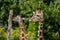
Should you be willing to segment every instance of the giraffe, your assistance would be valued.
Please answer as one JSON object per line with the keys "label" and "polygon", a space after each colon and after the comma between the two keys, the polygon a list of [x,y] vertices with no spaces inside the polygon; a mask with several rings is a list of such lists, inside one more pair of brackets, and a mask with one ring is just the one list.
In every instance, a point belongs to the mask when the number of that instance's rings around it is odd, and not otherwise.
{"label": "giraffe", "polygon": [[10,10],[9,14],[8,25],[8,30],[7,34],[8,32],[7,40],[10,40],[11,29],[12,27],[12,22],[13,10]]}
{"label": "giraffe", "polygon": [[20,40],[27,40],[26,35],[25,37],[24,26],[22,19],[20,15],[17,15],[17,16],[13,18],[13,22],[14,21],[18,22],[20,29]]}
{"label": "giraffe", "polygon": [[43,17],[43,13],[41,9],[39,8],[38,7],[34,13],[33,11],[33,15],[29,20],[30,22],[34,21],[35,22],[39,22],[38,33],[38,40],[44,40],[43,33],[43,19],[44,21]]}

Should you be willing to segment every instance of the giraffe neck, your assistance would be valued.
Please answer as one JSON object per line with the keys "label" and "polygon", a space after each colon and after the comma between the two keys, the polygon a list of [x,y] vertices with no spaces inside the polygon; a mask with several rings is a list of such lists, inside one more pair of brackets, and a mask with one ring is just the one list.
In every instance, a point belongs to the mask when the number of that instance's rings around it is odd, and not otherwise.
{"label": "giraffe neck", "polygon": [[27,40],[25,34],[24,29],[24,25],[22,21],[20,23],[19,21],[20,31],[20,40]]}
{"label": "giraffe neck", "polygon": [[38,33],[38,40],[44,40],[43,33],[43,23],[41,22],[39,22]]}

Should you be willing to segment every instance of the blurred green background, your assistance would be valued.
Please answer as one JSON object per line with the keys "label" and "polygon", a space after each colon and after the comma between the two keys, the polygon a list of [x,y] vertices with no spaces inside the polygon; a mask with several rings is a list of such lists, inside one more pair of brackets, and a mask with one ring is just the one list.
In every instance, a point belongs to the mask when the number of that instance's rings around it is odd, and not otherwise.
{"label": "blurred green background", "polygon": [[[24,26],[26,35],[28,38],[28,40],[37,40],[38,36],[37,38],[38,26],[38,22],[30,22],[28,21],[31,17],[33,14],[32,12],[37,8],[41,8],[43,10],[44,16],[44,23],[43,30],[44,34],[43,32],[44,36],[44,39],[47,40],[60,40],[60,0],[0,0],[0,40],[7,40],[7,32],[8,24],[9,10],[13,9],[14,12],[14,16],[18,15],[22,15],[20,16],[25,19],[23,20],[24,22]],[[11,36],[11,40],[19,40],[20,39],[19,36],[19,28],[18,23],[13,21],[12,29]]]}

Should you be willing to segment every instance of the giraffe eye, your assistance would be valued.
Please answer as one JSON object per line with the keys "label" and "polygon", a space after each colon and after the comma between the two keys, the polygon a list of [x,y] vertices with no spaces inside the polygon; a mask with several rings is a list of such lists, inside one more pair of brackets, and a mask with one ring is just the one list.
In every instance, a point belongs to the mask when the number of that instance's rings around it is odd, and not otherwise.
{"label": "giraffe eye", "polygon": [[36,16],[39,17],[39,15]]}

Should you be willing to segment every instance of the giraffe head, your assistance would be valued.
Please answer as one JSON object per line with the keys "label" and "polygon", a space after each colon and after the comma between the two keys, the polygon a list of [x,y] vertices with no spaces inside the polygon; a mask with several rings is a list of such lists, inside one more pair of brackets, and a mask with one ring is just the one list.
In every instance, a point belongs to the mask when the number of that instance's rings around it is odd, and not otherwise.
{"label": "giraffe head", "polygon": [[15,16],[17,17],[13,17],[13,21],[19,22],[22,21],[22,20],[20,15]]}
{"label": "giraffe head", "polygon": [[28,20],[31,21],[36,21],[34,22],[38,21],[42,21],[40,20],[43,19],[43,14],[41,10],[40,9],[36,9],[36,10],[37,11],[33,12],[33,16]]}
{"label": "giraffe head", "polygon": [[10,10],[9,14],[12,15],[13,15],[13,10]]}

